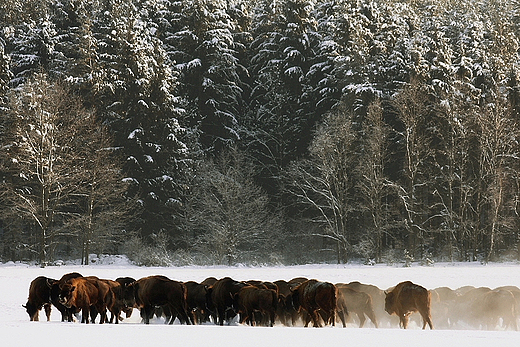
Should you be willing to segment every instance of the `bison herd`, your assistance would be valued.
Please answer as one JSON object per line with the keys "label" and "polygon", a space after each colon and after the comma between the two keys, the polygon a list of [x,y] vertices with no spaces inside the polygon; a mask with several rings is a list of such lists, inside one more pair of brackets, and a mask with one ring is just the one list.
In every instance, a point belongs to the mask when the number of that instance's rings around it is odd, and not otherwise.
{"label": "bison herd", "polygon": [[43,307],[49,321],[52,305],[60,311],[62,321],[72,322],[77,313],[81,313],[81,323],[116,323],[131,316],[134,308],[139,309],[142,322],[147,324],[155,317],[162,318],[171,325],[176,319],[182,324],[200,324],[211,323],[220,325],[229,324],[237,318],[240,323],[255,326],[272,326],[277,323],[287,326],[308,325],[312,322],[312,326],[334,325],[340,321],[343,327],[353,323],[362,328],[368,319],[375,328],[398,326],[406,329],[411,321],[422,327],[433,329],[433,320],[438,328],[517,329],[517,306],[520,299],[520,289],[512,286],[493,289],[482,287],[463,287],[455,290],[445,287],[428,290],[407,280],[385,291],[373,285],[356,282],[334,284],[327,282],[299,277],[288,281],[282,280],[271,282],[254,280],[248,281],[238,281],[228,277],[218,279],[211,277],[199,283],[193,281],[183,282],[172,280],[164,276],[149,276],[136,280],[130,277],[122,277],[112,280],[91,276],[85,277],[78,273],[68,273],[58,280],[41,276],[34,279],[30,284],[28,301],[24,306],[32,322],[39,320],[39,312]]}

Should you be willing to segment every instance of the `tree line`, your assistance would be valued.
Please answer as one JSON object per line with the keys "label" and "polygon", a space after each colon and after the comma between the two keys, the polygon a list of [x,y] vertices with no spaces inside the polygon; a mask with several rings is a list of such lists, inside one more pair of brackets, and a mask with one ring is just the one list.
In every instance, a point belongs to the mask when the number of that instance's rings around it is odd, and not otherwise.
{"label": "tree line", "polygon": [[494,1],[290,0],[275,1],[67,0],[25,1],[7,0],[0,4],[0,213],[1,260],[34,260],[43,265],[64,258],[79,258],[88,265],[90,253],[126,254],[140,265],[339,262],[360,259],[369,263],[405,261],[484,261],[519,258],[519,121],[520,99],[519,67],[520,7],[518,1]]}

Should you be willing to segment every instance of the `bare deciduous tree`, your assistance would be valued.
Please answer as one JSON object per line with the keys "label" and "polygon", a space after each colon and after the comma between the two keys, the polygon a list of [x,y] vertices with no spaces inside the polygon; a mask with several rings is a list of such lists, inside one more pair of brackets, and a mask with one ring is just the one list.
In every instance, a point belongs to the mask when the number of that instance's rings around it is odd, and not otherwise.
{"label": "bare deciduous tree", "polygon": [[[31,220],[35,225],[37,241],[26,240],[28,248],[38,255],[38,260],[42,267],[52,258],[52,253],[61,239],[71,240],[79,234],[83,237],[83,256],[87,258],[94,231],[103,228],[108,231],[121,221],[120,215],[114,212],[122,199],[117,161],[110,157],[106,134],[96,125],[93,113],[84,109],[80,100],[72,95],[68,89],[59,83],[51,83],[44,74],[38,74],[21,88],[9,94],[9,107],[7,117],[7,131],[3,139],[0,154],[1,163],[6,169],[5,178],[1,184],[5,219],[15,221],[21,219],[26,223]],[[113,219],[118,222],[109,222],[108,219]]]}
{"label": "bare deciduous tree", "polygon": [[337,245],[337,262],[346,261],[348,252],[351,246],[351,237],[348,222],[349,213],[352,212],[351,199],[349,192],[352,182],[351,176],[353,169],[353,154],[351,146],[355,136],[352,126],[351,113],[340,107],[338,109],[328,114],[316,132],[315,138],[310,147],[311,158],[307,160],[301,160],[294,163],[287,173],[289,180],[287,186],[291,194],[295,196],[301,204],[308,207],[308,215],[313,222],[321,225],[322,232],[316,235],[333,240]]}
{"label": "bare deciduous tree", "polygon": [[364,126],[363,153],[361,160],[356,171],[359,177],[359,181],[357,185],[358,191],[363,202],[362,209],[370,215],[370,224],[364,238],[370,245],[369,249],[376,262],[382,262],[383,238],[384,234],[388,226],[387,213],[387,207],[385,202],[385,198],[389,193],[389,181],[385,173],[385,168],[388,158],[387,154],[388,138],[390,130],[383,120],[383,110],[380,100],[374,102],[369,106]]}
{"label": "bare deciduous tree", "polygon": [[75,185],[73,174],[74,146],[72,142],[77,138],[75,122],[90,115],[85,114],[77,102],[70,97],[65,89],[48,81],[45,75],[39,74],[22,88],[9,94],[9,125],[1,153],[2,162],[8,169],[8,177],[2,184],[4,205],[12,218],[30,218],[38,228],[38,241],[33,250],[39,253],[39,262],[43,266],[49,261],[49,253],[59,232],[56,226],[56,219],[66,218],[69,213],[67,206],[67,198],[71,193]]}
{"label": "bare deciduous tree", "polygon": [[413,81],[394,97],[393,102],[403,126],[400,136],[402,140],[404,159],[402,184],[396,184],[395,187],[405,209],[405,226],[408,233],[408,246],[412,256],[416,258],[416,251],[419,246],[422,253],[425,244],[424,213],[424,198],[421,194],[421,189],[427,185],[427,177],[425,170],[426,162],[433,154],[429,136],[426,132],[425,122],[429,119],[426,86],[417,81]]}
{"label": "bare deciduous tree", "polygon": [[435,128],[435,135],[439,141],[436,151],[434,166],[438,176],[432,189],[433,203],[429,210],[434,211],[430,218],[437,220],[438,230],[444,241],[449,260],[454,261],[457,254],[460,258],[468,260],[475,255],[477,244],[475,233],[476,224],[472,204],[472,199],[476,191],[474,174],[471,168],[471,152],[472,142],[475,137],[473,129],[473,120],[476,116],[476,108],[470,97],[470,89],[466,79],[456,82],[454,88],[446,95],[441,95],[442,101],[437,104],[437,114],[438,124]]}
{"label": "bare deciduous tree", "polygon": [[113,147],[111,139],[105,128],[97,124],[93,117],[82,123],[83,127],[76,152],[74,166],[78,184],[74,193],[77,218],[72,219],[69,226],[79,231],[82,264],[89,265],[89,253],[94,249],[98,252],[110,250],[110,245],[117,244],[125,222],[129,217],[130,208],[124,195],[126,188],[121,171],[122,164],[115,153],[117,149]]}
{"label": "bare deciduous tree", "polygon": [[487,236],[486,258],[487,262],[492,259],[502,235],[506,230],[511,228],[511,220],[504,212],[507,197],[514,188],[514,162],[518,160],[518,127],[511,116],[510,110],[505,103],[498,98],[495,102],[482,106],[477,118],[480,152],[479,164],[481,196],[479,207],[479,220],[483,221],[480,227],[483,234]]}
{"label": "bare deciduous tree", "polygon": [[194,245],[204,254],[217,262],[231,265],[244,255],[268,253],[272,245],[272,235],[280,229],[279,219],[270,210],[267,195],[253,182],[254,168],[237,149],[233,149],[224,153],[217,159],[203,163],[198,173],[199,179],[188,208],[187,214],[193,228],[199,230],[199,236]]}

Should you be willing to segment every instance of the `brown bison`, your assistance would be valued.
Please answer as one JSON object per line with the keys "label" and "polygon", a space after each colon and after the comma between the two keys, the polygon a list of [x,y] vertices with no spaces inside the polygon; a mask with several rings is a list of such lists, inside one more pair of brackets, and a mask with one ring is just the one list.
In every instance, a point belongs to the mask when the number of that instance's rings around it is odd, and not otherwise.
{"label": "brown bison", "polygon": [[[240,323],[246,322],[250,325],[255,325],[262,321],[264,316],[269,318],[266,325],[273,327],[276,315],[276,310],[278,302],[278,295],[276,291],[272,289],[260,288],[257,286],[249,285],[241,288],[235,295],[233,305],[235,309],[240,315]],[[260,314],[259,318],[254,316]]]}
{"label": "brown bison", "polygon": [[208,290],[208,307],[212,312],[214,319],[214,321],[220,325],[223,325],[225,321],[230,322],[237,314],[233,308],[233,299],[235,295],[242,287],[246,286],[245,283],[233,280],[229,277],[225,277],[215,282]]}
{"label": "brown bison", "polygon": [[451,305],[449,316],[450,314],[449,320],[452,326],[463,326],[466,324],[473,326],[479,325],[480,318],[475,316],[472,311],[474,310],[473,303],[480,303],[483,295],[491,291],[490,287],[481,287],[465,286],[454,290],[457,294],[455,301]]}
{"label": "brown bison", "polygon": [[428,324],[431,330],[433,327],[430,310],[431,300],[431,294],[428,290],[421,286],[408,281],[400,283],[389,292],[385,292],[386,296],[385,301],[385,311],[390,315],[395,314],[399,317],[401,326],[406,330],[408,323],[409,315],[414,312],[419,312],[423,319],[423,330],[426,326]]}
{"label": "brown bison", "polygon": [[[363,327],[367,317],[370,319],[376,328],[378,327],[371,296],[367,293],[355,290],[351,288],[346,284],[339,283],[335,285],[338,289],[338,311],[340,306],[344,310],[345,306],[348,313],[353,312],[356,314],[359,319],[359,328]],[[342,320],[344,327],[345,325],[344,319]],[[343,316],[339,315],[340,319]]]}
{"label": "brown bison", "polygon": [[128,285],[128,290],[126,291],[124,301],[128,307],[131,303],[135,307],[141,309],[141,316],[145,324],[149,324],[150,319],[153,315],[156,307],[162,307],[163,311],[167,318],[166,323],[172,324],[177,317],[182,324],[190,324],[187,312],[186,298],[187,294],[186,286],[181,282],[172,280],[164,276],[148,276]]}
{"label": "brown bison", "polygon": [[327,282],[322,282],[314,279],[310,279],[302,283],[293,290],[293,302],[295,308],[302,308],[307,314],[304,326],[307,327],[312,318],[314,328],[315,327],[321,327],[318,314],[322,316],[325,325],[335,325],[336,305],[336,292],[337,290],[334,284]]}
{"label": "brown bison", "polygon": [[464,294],[459,296],[455,302],[452,316],[454,323],[465,323],[472,327],[491,330],[496,328],[501,320],[504,329],[518,330],[516,319],[517,317],[517,303],[513,293],[509,290],[500,288],[493,290],[487,287],[479,287],[468,290]]}
{"label": "brown bison", "polygon": [[47,321],[50,321],[51,309],[51,289],[48,284],[55,282],[55,280],[43,276],[39,276],[33,280],[30,284],[28,300],[26,304],[22,305],[26,310],[29,315],[31,321],[39,321],[39,312],[43,307],[46,313]]}
{"label": "brown bison", "polygon": [[50,288],[51,292],[50,296],[52,304],[60,311],[61,315],[61,322],[65,321],[72,322],[73,320],[73,314],[77,312],[77,308],[73,307],[68,308],[61,304],[59,298],[60,290],[61,292],[60,286],[66,283],[69,279],[83,277],[82,275],[76,272],[71,272],[73,273],[68,273],[63,275],[58,281],[47,281],[47,284]]}
{"label": "brown bison", "polygon": [[[442,328],[444,329],[451,328],[454,321],[452,317],[452,312],[456,303],[458,296],[456,292],[452,289],[448,287],[443,286],[430,290],[431,296],[431,314],[435,319],[437,328]],[[416,322],[419,324],[421,322]]]}
{"label": "brown bison", "polygon": [[68,308],[75,307],[82,312],[82,323],[89,323],[89,314],[93,323],[98,312],[101,314],[100,323],[104,323],[106,319],[106,311],[107,305],[106,298],[110,291],[108,285],[95,277],[79,277],[77,278],[72,278],[60,286],[59,300],[61,304]]}
{"label": "brown bison", "polygon": [[399,318],[395,316],[391,316],[387,314],[384,308],[385,306],[385,294],[383,290],[372,284],[361,283],[358,281],[353,281],[345,285],[350,288],[370,295],[372,302],[376,318],[378,322],[378,326],[397,326],[399,323]]}
{"label": "brown bison", "polygon": [[118,324],[119,320],[122,320],[121,316],[121,312],[126,310],[125,309],[123,294],[123,288],[120,282],[107,279],[102,279],[102,281],[108,285],[110,292],[105,296],[105,300],[107,304],[107,308],[111,315],[109,323],[113,323],[115,319],[115,324]]}
{"label": "brown bison", "polygon": [[504,329],[511,329],[517,331],[518,328],[516,320],[517,316],[516,307],[516,300],[511,290],[499,289],[490,291],[482,295],[479,301],[472,304],[472,313],[474,317],[478,317],[480,323],[480,327],[490,330],[496,329],[501,319]]}

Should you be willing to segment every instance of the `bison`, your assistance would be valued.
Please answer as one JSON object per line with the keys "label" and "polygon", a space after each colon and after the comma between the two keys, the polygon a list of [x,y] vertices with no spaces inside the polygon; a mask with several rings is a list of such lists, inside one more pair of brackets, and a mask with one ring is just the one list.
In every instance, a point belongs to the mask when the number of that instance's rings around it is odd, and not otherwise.
{"label": "bison", "polygon": [[51,289],[47,283],[54,283],[56,280],[48,278],[43,276],[39,276],[33,280],[30,284],[28,300],[26,304],[22,305],[26,310],[29,315],[31,321],[39,321],[39,312],[43,307],[46,313],[47,321],[50,321],[51,309]]}
{"label": "bison", "polygon": [[97,279],[92,277],[88,278],[84,277],[79,277],[77,278],[72,278],[60,286],[59,302],[67,308],[75,307],[82,311],[82,323],[89,323],[89,314],[91,317],[93,323],[98,311],[101,315],[100,323],[104,323],[106,316],[106,309],[107,305],[102,294],[107,294],[109,291],[108,285],[104,285]]}
{"label": "bison", "polygon": [[235,295],[242,287],[246,286],[245,283],[233,280],[229,277],[225,277],[215,282],[208,290],[208,307],[212,310],[215,320],[219,325],[223,325],[226,320],[228,322],[236,316],[236,313],[233,308],[233,299]]}
{"label": "bison", "polygon": [[[259,324],[256,322],[262,322],[263,316],[268,317],[269,320],[267,324],[272,327],[275,320],[278,301],[278,295],[276,291],[272,289],[260,288],[258,286],[248,285],[241,288],[234,296],[233,306],[240,315],[240,323],[248,322],[251,325]],[[260,314],[260,317],[254,317],[255,314]]]}
{"label": "bison", "polygon": [[278,287],[279,298],[277,308],[277,313],[276,315],[282,324],[288,326],[290,321],[293,326],[298,318],[298,312],[294,308],[292,300],[292,295],[291,288],[288,282],[284,280],[278,280],[273,283]]}
{"label": "bison", "polygon": [[358,291],[363,292],[370,295],[374,309],[375,315],[378,322],[378,326],[397,326],[399,323],[399,318],[395,316],[391,316],[387,314],[384,308],[385,306],[385,294],[383,290],[376,286],[372,284],[361,283],[358,281],[352,281],[347,284],[348,287]]}
{"label": "bison", "polygon": [[414,312],[419,312],[423,319],[423,329],[425,329],[427,324],[429,325],[430,329],[433,329],[430,310],[431,300],[431,294],[428,290],[421,286],[408,281],[400,283],[390,291],[386,291],[385,304],[385,311],[390,315],[395,314],[399,317],[401,326],[406,330],[408,323],[409,315]]}
{"label": "bison", "polygon": [[[347,312],[355,312],[359,319],[359,327],[362,328],[366,320],[365,316],[370,319],[376,328],[378,327],[371,296],[367,293],[355,290],[350,287],[346,284],[339,283],[335,285],[338,289],[338,307],[340,307],[344,310],[346,306]],[[342,320],[344,327],[346,323]]]}
{"label": "bison", "polygon": [[[456,292],[452,289],[448,287],[443,286],[430,290],[431,296],[431,314],[435,319],[437,328],[444,328],[442,329],[450,328],[454,324],[454,320],[452,317],[452,313],[454,309],[458,296]],[[416,322],[419,324],[421,322]]]}
{"label": "bison", "polygon": [[192,281],[184,282],[187,290],[187,299],[186,297],[188,313],[190,318],[194,324],[200,324],[209,321],[209,315],[207,305],[207,298],[208,286],[203,284]]}
{"label": "bison", "polygon": [[51,302],[61,313],[61,322],[65,321],[72,322],[73,320],[73,315],[78,310],[74,307],[67,308],[62,304],[60,303],[59,298],[60,290],[61,292],[60,286],[66,283],[69,279],[83,277],[80,273],[73,272],[69,273],[63,275],[58,281],[47,281],[47,284],[50,288],[51,292],[50,296]]}
{"label": "bison", "polygon": [[186,286],[181,282],[172,280],[164,276],[149,276],[138,280],[128,285],[129,290],[126,291],[124,300],[127,306],[133,302],[133,306],[141,310],[141,316],[145,324],[149,324],[150,319],[153,315],[156,307],[162,307],[167,318],[166,323],[173,324],[175,317],[179,319],[182,324],[190,324],[187,312],[187,306],[186,299],[187,293]]}
{"label": "bison", "polygon": [[337,290],[334,284],[327,282],[323,282],[313,279],[304,282],[297,286],[293,291],[293,302],[295,308],[302,308],[308,315],[305,320],[304,326],[307,327],[312,318],[314,328],[315,327],[321,327],[318,314],[321,314],[325,324],[335,325],[336,303]]}
{"label": "bison", "polygon": [[502,289],[493,290],[483,294],[479,301],[473,303],[471,311],[474,317],[476,317],[481,327],[491,330],[495,329],[501,320],[504,328],[505,329],[509,328],[516,331],[518,330],[516,319],[517,318],[516,305],[516,300],[513,294],[510,290]]}
{"label": "bison", "polygon": [[516,320],[517,316],[517,312],[516,307],[517,303],[513,293],[504,287],[493,290],[487,287],[478,287],[467,291],[454,302],[454,308],[452,317],[455,322],[463,322],[475,328],[490,329],[495,329],[501,320],[504,329],[511,328],[513,331],[518,329]]}
{"label": "bison", "polygon": [[[136,282],[135,278],[129,277],[120,277],[115,279],[115,281],[119,283],[121,286],[121,292],[122,302],[123,306],[122,311],[125,312],[126,318],[130,318],[133,312],[133,300],[131,305],[127,305],[125,301],[126,293],[129,289],[128,288],[129,284]],[[132,289],[129,290],[132,291]]]}
{"label": "bison", "polygon": [[123,320],[120,316],[122,311],[126,310],[125,309],[123,294],[123,288],[120,282],[115,281],[107,279],[100,280],[108,285],[110,292],[106,294],[105,299],[108,309],[111,314],[110,318],[109,323],[113,323],[115,318],[115,324],[118,324],[119,320]]}

